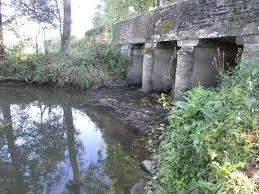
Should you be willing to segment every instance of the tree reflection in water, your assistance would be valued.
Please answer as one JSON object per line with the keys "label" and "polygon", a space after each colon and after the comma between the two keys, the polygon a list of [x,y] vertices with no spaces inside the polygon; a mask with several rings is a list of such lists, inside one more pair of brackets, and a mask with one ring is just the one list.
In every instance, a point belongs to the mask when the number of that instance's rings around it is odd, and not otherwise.
{"label": "tree reflection in water", "polygon": [[11,164],[11,168],[10,169],[6,169],[6,173],[10,173],[12,175],[9,178],[5,179],[6,183],[4,182],[3,192],[10,193],[24,193],[25,191],[24,180],[22,168],[20,161],[22,159],[20,151],[16,145],[15,144],[15,139],[12,124],[12,120],[11,116],[10,105],[3,105],[2,107],[3,121],[2,132],[4,133],[8,151],[10,155]]}
{"label": "tree reflection in water", "polygon": [[[137,138],[129,132],[109,115],[102,110],[91,108],[91,112],[95,111],[95,115],[102,120],[100,122],[101,129],[95,125],[82,109],[81,110],[74,108],[70,103],[64,104],[62,99],[62,104],[52,104],[48,101],[33,101],[29,103],[15,103],[15,101],[9,104],[5,102],[1,106],[0,145],[0,193],[12,193],[16,194],[29,193],[73,193],[77,194],[82,193],[94,194],[111,193],[127,193],[133,184],[137,182],[141,177],[141,171],[138,164],[137,157],[132,157],[131,149],[132,139]],[[0,103],[2,102],[0,95]]]}
{"label": "tree reflection in water", "polygon": [[[12,106],[13,119],[12,119],[10,105],[2,105],[3,121],[2,131],[6,131],[6,136],[8,148],[8,152],[0,152],[6,154],[5,158],[8,159],[8,155],[10,154],[11,163],[14,170],[13,175],[9,178],[15,180],[15,188],[17,192],[12,190],[14,186],[10,185],[8,190],[12,189],[11,193],[25,193],[29,192],[36,193],[43,193],[48,192],[50,187],[58,182],[63,175],[62,165],[59,164],[64,158],[65,147],[63,141],[65,132],[62,126],[57,121],[60,117],[49,112],[48,119],[43,121],[41,116],[38,121],[31,119],[30,115],[26,114],[28,110],[28,106]],[[22,116],[16,115],[16,110],[19,114],[24,113]],[[1,147],[3,150],[6,145],[2,144]],[[19,181],[21,176],[24,181]],[[16,123],[12,125],[12,120]],[[10,182],[10,180],[6,180],[5,182]],[[8,160],[6,160],[7,164]]]}
{"label": "tree reflection in water", "polygon": [[64,113],[65,127],[67,130],[67,137],[68,151],[70,163],[72,167],[73,175],[73,179],[69,181],[68,185],[67,183],[67,188],[73,192],[73,193],[78,194],[80,193],[80,181],[78,165],[77,158],[77,153],[75,145],[75,128],[74,128],[72,112],[71,107],[65,106],[63,108]]}

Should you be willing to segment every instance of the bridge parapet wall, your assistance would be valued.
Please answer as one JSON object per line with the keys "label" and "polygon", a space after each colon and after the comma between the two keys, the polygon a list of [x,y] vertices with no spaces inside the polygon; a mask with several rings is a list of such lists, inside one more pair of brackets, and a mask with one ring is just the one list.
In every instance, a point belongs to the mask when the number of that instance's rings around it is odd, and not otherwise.
{"label": "bridge parapet wall", "polygon": [[149,42],[155,42],[190,39],[198,39],[213,38],[259,34],[259,0],[180,0],[175,3],[167,6],[147,13],[143,15],[138,16],[121,21],[115,24],[114,36],[113,40],[115,45],[131,44]]}

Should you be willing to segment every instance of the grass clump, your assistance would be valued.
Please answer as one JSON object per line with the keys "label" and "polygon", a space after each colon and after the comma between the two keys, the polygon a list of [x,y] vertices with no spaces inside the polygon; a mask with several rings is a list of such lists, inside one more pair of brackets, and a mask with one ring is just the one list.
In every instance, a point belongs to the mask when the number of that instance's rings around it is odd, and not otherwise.
{"label": "grass clump", "polygon": [[253,149],[254,144],[258,142],[259,138],[252,141],[244,137],[258,128],[259,72],[259,64],[255,62],[246,62],[239,65],[231,74],[222,76],[221,85],[217,90],[211,90],[198,87],[186,93],[185,97],[185,101],[176,103],[169,118],[169,125],[167,130],[164,135],[164,139],[160,146],[160,161],[158,173],[164,190],[158,193],[221,193],[225,192],[242,194],[251,193],[256,191],[255,183],[245,175],[244,170],[245,165],[251,161],[253,157],[258,156],[258,152]]}
{"label": "grass clump", "polygon": [[128,58],[110,45],[105,43],[96,45],[88,46],[83,41],[76,41],[71,46],[71,53],[69,57],[61,57],[58,52],[51,52],[44,54],[24,54],[20,52],[8,52],[6,56],[7,58],[6,62],[1,68],[0,76],[3,78],[8,78],[16,80],[25,80],[29,82],[46,83],[57,85],[62,87],[65,86],[78,86],[83,88],[91,86],[102,86],[105,81],[111,81],[123,79],[126,73],[126,69],[128,62]]}

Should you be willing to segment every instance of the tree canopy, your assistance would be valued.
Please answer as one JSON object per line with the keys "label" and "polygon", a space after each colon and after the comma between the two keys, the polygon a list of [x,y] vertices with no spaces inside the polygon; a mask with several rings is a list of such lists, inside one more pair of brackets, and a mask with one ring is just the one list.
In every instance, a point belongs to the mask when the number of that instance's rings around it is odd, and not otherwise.
{"label": "tree canopy", "polygon": [[24,16],[28,18],[30,20],[38,23],[53,24],[54,24],[57,17],[55,1],[53,0],[12,0],[12,4],[13,4],[17,12],[20,16]]}

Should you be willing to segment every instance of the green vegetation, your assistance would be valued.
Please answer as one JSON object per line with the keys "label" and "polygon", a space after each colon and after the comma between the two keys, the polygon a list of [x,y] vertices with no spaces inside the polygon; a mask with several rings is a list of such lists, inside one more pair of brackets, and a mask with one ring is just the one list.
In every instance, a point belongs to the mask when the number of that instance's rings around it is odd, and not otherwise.
{"label": "green vegetation", "polygon": [[243,62],[230,74],[221,74],[221,86],[215,90],[211,90],[198,87],[186,93],[185,97],[185,101],[179,102],[174,106],[168,120],[169,125],[164,135],[164,139],[160,146],[160,159],[158,172],[163,190],[157,193],[224,193],[222,192],[243,194],[252,193],[256,190],[255,182],[247,177],[244,167],[258,156],[258,149],[253,148],[259,143],[258,132],[259,121],[258,117],[259,113],[259,65],[255,62]]}
{"label": "green vegetation", "polygon": [[[175,0],[122,0],[124,1],[118,0],[103,0],[104,4],[99,6],[97,6],[97,11],[95,17],[92,19],[99,22],[96,23],[98,23],[105,26],[109,32],[112,32],[112,30],[114,23],[127,18],[148,12],[148,11],[162,6],[171,3],[175,2]],[[93,27],[95,28],[99,26],[98,25]]]}
{"label": "green vegetation", "polygon": [[163,21],[163,23],[161,29],[161,33],[164,34],[169,33],[169,32],[171,28],[172,24],[170,20],[167,20]]}
{"label": "green vegetation", "polygon": [[94,28],[89,30],[85,32],[85,37],[97,36],[98,35],[102,33],[104,29],[101,27],[97,28]]}
{"label": "green vegetation", "polygon": [[21,80],[33,83],[33,82],[40,83],[48,83],[60,86],[68,86],[68,85],[84,87],[93,86],[100,86],[107,80],[115,80],[124,78],[128,61],[127,57],[121,54],[114,48],[110,44],[106,43],[96,45],[88,46],[84,43],[84,40],[77,40],[72,43],[69,57],[63,57],[58,53],[36,54],[26,55],[18,51],[9,51],[6,55],[7,60],[3,66],[1,66],[1,75],[2,79]]}

